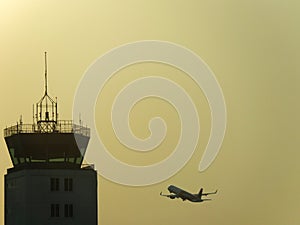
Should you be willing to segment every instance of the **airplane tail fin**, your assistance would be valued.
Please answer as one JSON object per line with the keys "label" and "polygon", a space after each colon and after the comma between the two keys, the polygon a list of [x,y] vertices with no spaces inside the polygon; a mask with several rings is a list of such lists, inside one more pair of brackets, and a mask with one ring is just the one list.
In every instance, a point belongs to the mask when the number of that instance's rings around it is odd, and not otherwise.
{"label": "airplane tail fin", "polygon": [[203,192],[203,188],[201,188],[198,194],[199,197],[201,198]]}

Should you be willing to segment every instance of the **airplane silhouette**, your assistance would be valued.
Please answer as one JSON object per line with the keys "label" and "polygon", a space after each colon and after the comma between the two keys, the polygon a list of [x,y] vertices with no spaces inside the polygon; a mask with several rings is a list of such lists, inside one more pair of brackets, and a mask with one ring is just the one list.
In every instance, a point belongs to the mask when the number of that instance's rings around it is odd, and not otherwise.
{"label": "airplane silhouette", "polygon": [[188,200],[192,202],[201,202],[210,200],[212,199],[202,199],[202,196],[206,196],[208,195],[215,194],[217,193],[217,189],[215,192],[207,193],[203,193],[203,188],[200,189],[199,193],[195,194],[192,194],[177,187],[173,185],[170,185],[168,188],[169,192],[174,194],[167,195],[160,193],[161,196],[164,196],[173,199],[177,198],[181,198],[183,201]]}

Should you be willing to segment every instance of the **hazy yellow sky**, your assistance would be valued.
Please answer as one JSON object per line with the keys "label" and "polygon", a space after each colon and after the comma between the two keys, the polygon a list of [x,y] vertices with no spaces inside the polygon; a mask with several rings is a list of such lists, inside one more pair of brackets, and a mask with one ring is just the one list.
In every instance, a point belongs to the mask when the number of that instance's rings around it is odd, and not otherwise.
{"label": "hazy yellow sky", "polygon": [[[53,97],[58,96],[60,119],[71,119],[73,99],[78,85],[86,69],[97,57],[118,46],[130,42],[149,39],[169,41],[185,46],[199,55],[213,70],[223,90],[227,106],[228,120],[226,135],[219,155],[210,168],[202,173],[198,173],[198,165],[207,141],[210,129],[208,108],[201,91],[195,89],[190,81],[183,78],[179,79],[191,92],[201,113],[201,135],[197,150],[187,165],[177,174],[165,182],[145,187],[128,187],[113,183],[99,176],[99,224],[104,225],[124,224],[129,225],[198,224],[223,225],[283,224],[296,225],[300,224],[300,214],[299,173],[300,169],[299,134],[299,122],[300,109],[298,101],[300,94],[299,90],[300,28],[300,3],[296,1],[263,0],[257,1],[224,0],[214,1],[137,1],[55,1],[51,0],[33,1],[0,0],[0,128],[15,124],[22,113],[24,122],[32,122],[32,104],[37,102],[43,93],[43,52],[48,51],[49,92]],[[151,163],[168,155],[178,134],[176,130],[177,113],[163,102],[152,99],[133,109],[132,118],[139,117],[138,121],[132,119],[132,126],[135,133],[142,137],[147,136],[146,121],[157,112],[152,109],[146,116],[140,116],[152,106],[160,110],[159,114],[163,117],[167,114],[166,122],[171,126],[167,137],[166,150],[158,149],[149,156],[145,154],[140,155],[118,149],[118,144],[109,129],[103,135],[113,154],[125,161],[135,164]],[[179,200],[170,200],[159,196],[160,190],[165,192],[168,184],[174,184],[196,193],[203,186],[207,191],[219,189],[219,193],[213,197],[213,201],[202,204],[193,204]],[[129,68],[120,72],[119,76],[133,77],[108,84],[115,88],[133,78],[141,70],[162,73],[177,80],[178,71],[162,66],[143,64],[134,69]],[[114,90],[104,90],[97,103],[97,124],[100,134],[109,121],[105,120]],[[3,176],[11,164],[1,132],[0,157],[0,221],[3,221]]]}

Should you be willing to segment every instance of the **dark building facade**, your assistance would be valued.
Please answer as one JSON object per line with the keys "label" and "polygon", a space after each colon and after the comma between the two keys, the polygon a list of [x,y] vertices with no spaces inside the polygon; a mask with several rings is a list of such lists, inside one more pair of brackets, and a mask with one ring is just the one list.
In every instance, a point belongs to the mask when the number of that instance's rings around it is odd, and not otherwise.
{"label": "dark building facade", "polygon": [[81,125],[74,124],[73,121],[65,120],[58,120],[57,105],[57,101],[51,98],[47,92],[47,70],[45,70],[45,94],[35,106],[34,115],[34,122],[31,124],[25,124],[21,121],[15,125],[4,130],[5,141],[14,167],[7,170],[5,177],[5,225],[81,225],[85,224],[92,225],[97,225],[98,212],[97,205],[97,174],[92,165],[82,165],[83,158],[89,141],[90,133],[90,129]]}
{"label": "dark building facade", "polygon": [[93,169],[33,169],[24,169],[16,171],[9,171],[5,177],[5,225],[73,225],[86,224],[97,225],[97,175]]}

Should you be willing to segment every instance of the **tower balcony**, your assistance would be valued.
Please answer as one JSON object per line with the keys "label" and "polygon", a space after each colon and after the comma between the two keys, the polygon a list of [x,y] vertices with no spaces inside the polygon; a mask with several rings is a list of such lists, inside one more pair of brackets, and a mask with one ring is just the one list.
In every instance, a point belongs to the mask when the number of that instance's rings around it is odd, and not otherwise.
{"label": "tower balcony", "polygon": [[4,137],[7,137],[18,134],[22,134],[47,133],[69,133],[78,134],[83,136],[90,137],[90,128],[80,125],[74,124],[72,120],[65,120],[51,121],[48,120],[44,121],[38,121],[38,123],[34,124],[26,124],[20,123],[4,129]]}

